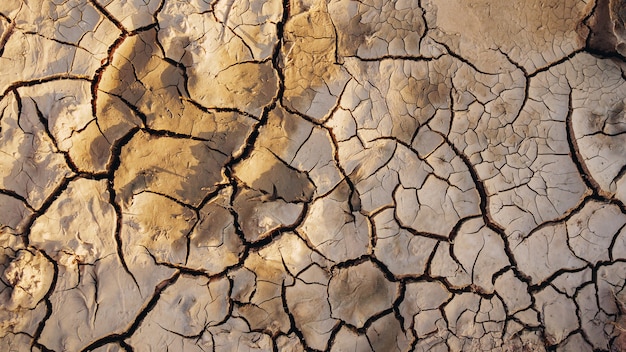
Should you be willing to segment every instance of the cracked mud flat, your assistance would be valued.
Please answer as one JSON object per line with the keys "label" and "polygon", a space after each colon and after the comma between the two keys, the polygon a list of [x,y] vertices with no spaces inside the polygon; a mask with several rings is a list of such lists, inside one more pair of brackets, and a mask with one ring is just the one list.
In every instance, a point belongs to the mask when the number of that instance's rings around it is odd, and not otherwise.
{"label": "cracked mud flat", "polygon": [[0,351],[624,351],[626,346],[626,5],[623,0],[537,0],[529,1],[441,0],[127,0],[1,1],[0,12]]}

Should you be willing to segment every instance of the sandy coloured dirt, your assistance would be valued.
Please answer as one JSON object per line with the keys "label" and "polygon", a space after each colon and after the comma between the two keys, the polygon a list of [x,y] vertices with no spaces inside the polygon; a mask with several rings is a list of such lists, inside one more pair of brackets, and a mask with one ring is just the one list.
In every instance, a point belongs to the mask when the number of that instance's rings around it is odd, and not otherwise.
{"label": "sandy coloured dirt", "polygon": [[0,351],[626,351],[626,0],[54,0],[0,0]]}

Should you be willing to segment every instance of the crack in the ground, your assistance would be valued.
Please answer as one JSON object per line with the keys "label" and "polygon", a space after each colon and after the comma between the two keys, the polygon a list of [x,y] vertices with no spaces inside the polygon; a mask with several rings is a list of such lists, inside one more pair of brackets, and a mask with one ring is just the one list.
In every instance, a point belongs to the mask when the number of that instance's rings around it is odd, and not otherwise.
{"label": "crack in the ground", "polygon": [[[259,350],[327,351],[345,348],[416,350],[551,350],[569,349],[611,351],[621,347],[618,320],[625,313],[607,299],[607,291],[626,287],[621,269],[626,262],[626,165],[619,144],[625,136],[619,117],[626,94],[619,12],[612,1],[593,1],[584,10],[571,3],[553,6],[579,15],[571,29],[520,28],[527,36],[542,35],[526,53],[519,37],[499,38],[484,26],[496,17],[456,34],[450,7],[436,0],[416,2],[420,16],[405,18],[408,24],[422,23],[410,32],[398,18],[409,4],[375,5],[371,1],[333,0],[328,3],[285,0],[170,4],[169,0],[117,4],[95,0],[84,1],[100,22],[115,31],[112,38],[87,28],[76,44],[59,33],[62,15],[49,19],[52,31],[28,25],[26,11],[63,10],[66,3],[11,11],[0,8],[0,59],[18,60],[28,54],[10,49],[19,34],[104,57],[99,64],[80,72],[81,59],[74,58],[67,73],[27,73],[21,80],[5,82],[0,101],[0,168],[19,170],[3,174],[0,197],[0,248],[11,255],[0,254],[2,312],[11,317],[6,333],[0,326],[0,346],[27,341],[31,349],[92,351],[108,347],[131,351],[161,343],[169,349],[231,349],[248,345]],[[113,250],[104,257],[84,233],[67,234],[66,248],[47,250],[32,229],[42,221],[85,221],[85,231],[105,231],[100,219],[74,219],[61,209],[74,201],[96,216],[98,199],[111,208]],[[103,330],[95,319],[106,319],[108,295],[125,300],[124,286],[107,286],[113,269],[127,275],[142,299],[122,329]],[[35,90],[57,81],[62,83],[89,82],[89,120],[64,138],[65,119],[83,113],[75,105],[59,112],[64,93]],[[84,341],[78,332],[53,326],[55,308],[65,313],[77,308],[60,298],[79,290],[90,320],[83,323],[98,333]],[[592,66],[621,69],[621,77],[594,83],[616,97],[594,95]],[[37,265],[15,256],[19,249],[52,264],[51,282],[42,288]],[[168,295],[187,279],[204,284],[212,301],[200,304],[188,286],[173,300]],[[86,181],[103,184],[99,198],[78,192],[83,199],[65,199],[74,186]],[[178,150],[136,150],[138,141],[172,141],[154,146],[190,146],[189,160]],[[616,31],[607,43],[600,42],[600,17],[613,21]],[[496,4],[466,8],[476,18],[499,11]],[[202,115],[205,134],[178,124]],[[66,173],[46,185],[39,174],[56,167]],[[161,305],[176,315],[176,329],[160,321]],[[605,176],[593,153],[600,159],[621,164]],[[352,9],[350,21],[331,11],[338,6]],[[179,238],[182,242],[180,261],[168,259]],[[583,109],[595,109],[586,128],[579,120]],[[484,29],[485,48],[470,36],[478,28]],[[98,55],[89,51],[90,37],[104,47]],[[600,121],[604,103],[616,122]],[[565,42],[561,48],[542,48],[542,41]],[[199,263],[217,250],[211,267]],[[42,297],[35,306],[26,308],[26,298]],[[25,310],[30,327],[16,323]],[[153,341],[143,341],[149,332],[164,334]],[[24,217],[15,229],[3,223]],[[167,169],[174,159],[186,170]],[[105,266],[114,255],[120,269]],[[63,160],[53,165],[48,160],[51,153]],[[311,28],[292,29],[305,19]],[[179,211],[165,213],[159,202]],[[204,315],[211,316],[200,326],[193,325]],[[317,34],[322,23],[333,28]],[[122,177],[136,177],[125,187]]]}

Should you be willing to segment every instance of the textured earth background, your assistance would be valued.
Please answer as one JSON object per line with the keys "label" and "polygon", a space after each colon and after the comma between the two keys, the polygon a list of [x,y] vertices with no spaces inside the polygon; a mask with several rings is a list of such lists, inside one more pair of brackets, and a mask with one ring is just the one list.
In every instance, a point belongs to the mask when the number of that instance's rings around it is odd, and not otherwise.
{"label": "textured earth background", "polygon": [[0,17],[0,351],[522,351],[624,351],[626,345],[626,243],[626,4],[624,0],[327,0],[1,0]]}

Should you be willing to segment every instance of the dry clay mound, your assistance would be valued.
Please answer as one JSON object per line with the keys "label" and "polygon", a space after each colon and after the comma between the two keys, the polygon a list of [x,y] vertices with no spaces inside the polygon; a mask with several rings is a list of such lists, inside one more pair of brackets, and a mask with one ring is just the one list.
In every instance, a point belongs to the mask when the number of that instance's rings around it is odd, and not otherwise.
{"label": "dry clay mound", "polygon": [[79,0],[1,0],[0,13],[0,351],[626,351],[626,79],[626,5],[624,0]]}

